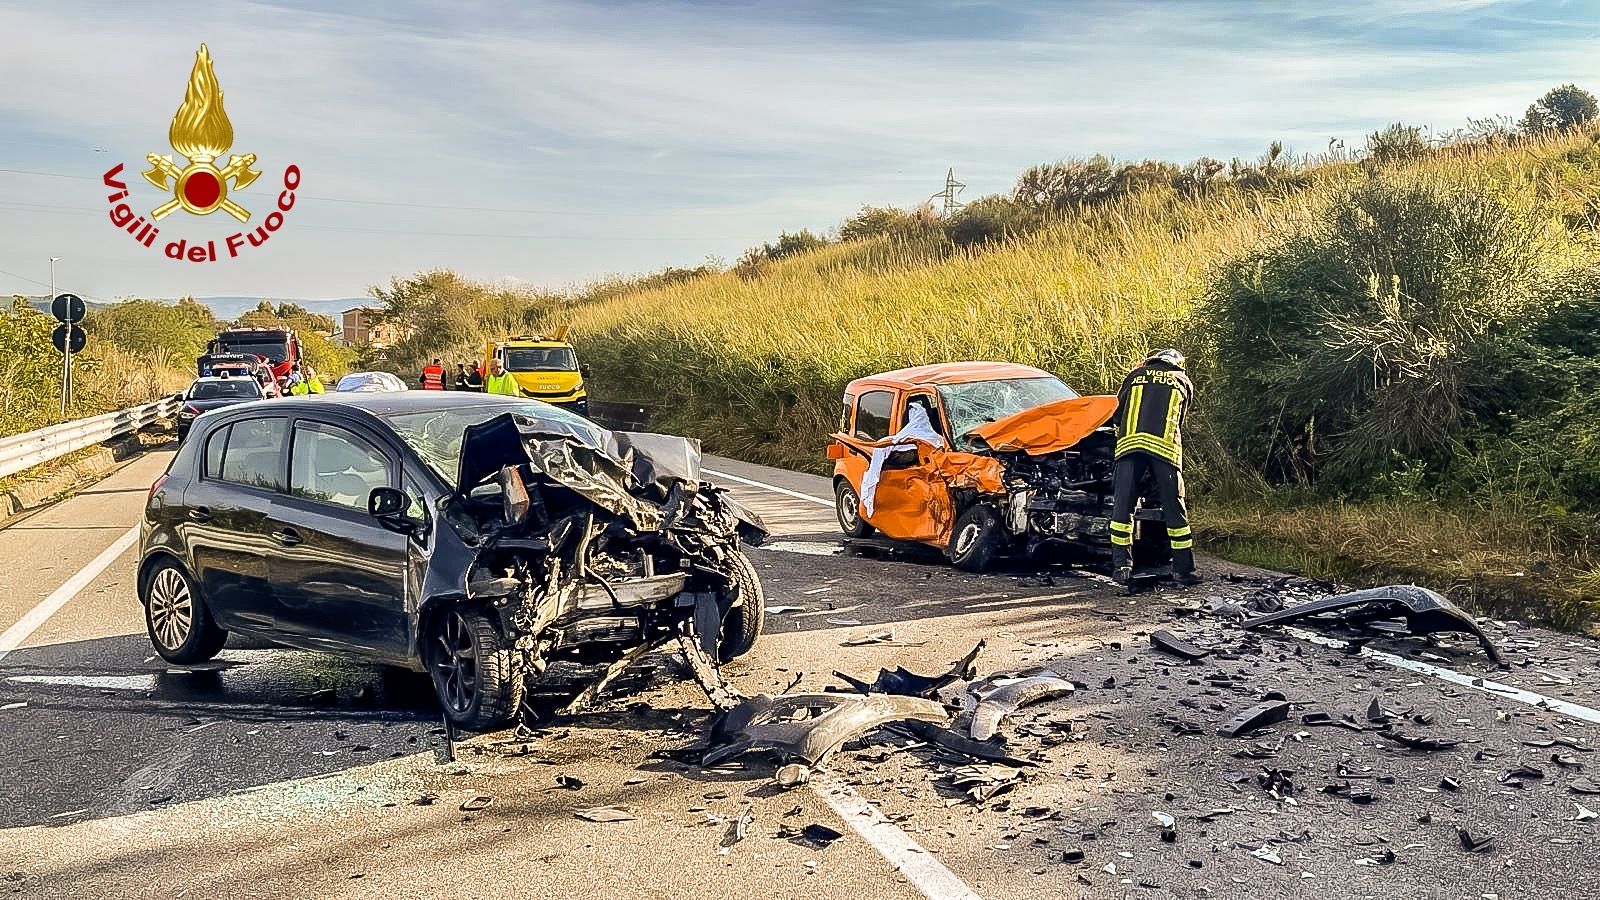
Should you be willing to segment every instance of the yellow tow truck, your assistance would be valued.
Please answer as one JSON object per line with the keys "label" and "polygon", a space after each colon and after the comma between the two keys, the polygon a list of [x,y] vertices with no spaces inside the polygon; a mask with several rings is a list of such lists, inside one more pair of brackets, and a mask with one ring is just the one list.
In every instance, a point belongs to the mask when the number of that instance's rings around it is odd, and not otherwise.
{"label": "yellow tow truck", "polygon": [[485,343],[485,375],[489,370],[489,363],[496,359],[500,360],[508,373],[512,374],[523,396],[560,406],[585,417],[588,413],[588,398],[584,382],[586,368],[580,365],[574,347],[566,339],[567,329],[564,325],[551,336],[525,335],[506,338]]}

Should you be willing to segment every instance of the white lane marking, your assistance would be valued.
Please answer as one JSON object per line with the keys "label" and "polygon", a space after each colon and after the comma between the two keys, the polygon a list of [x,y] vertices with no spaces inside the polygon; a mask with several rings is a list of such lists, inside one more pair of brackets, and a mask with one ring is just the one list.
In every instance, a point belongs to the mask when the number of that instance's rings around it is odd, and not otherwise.
{"label": "white lane marking", "polygon": [[821,772],[812,775],[810,783],[820,797],[929,900],[982,900],[979,896],[956,875],[884,816],[875,806],[831,773]]}
{"label": "white lane marking", "polygon": [[109,690],[145,691],[154,690],[157,686],[157,679],[155,675],[99,676],[45,675],[24,675],[22,676],[10,676],[5,679],[13,683],[92,688]]}
{"label": "white lane marking", "polygon": [[0,635],[0,661],[24,642],[57,611],[72,599],[138,541],[140,527],[136,524],[119,537],[108,547],[69,579],[30,610],[17,622]]}
{"label": "white lane marking", "polygon": [[818,542],[781,541],[767,541],[755,546],[761,550],[785,552],[807,555],[822,556],[836,556],[841,554],[844,548],[838,544],[829,544]]}
{"label": "white lane marking", "polygon": [[[1464,674],[1451,669],[1405,658],[1394,654],[1363,647],[1360,655],[1400,668],[1426,675],[1447,682],[1472,688],[1595,724],[1600,724],[1600,711],[1577,704],[1474,676]],[[708,473],[760,488],[830,506],[831,502],[757,481],[704,470]],[[1284,627],[1283,632],[1302,640],[1336,649],[1345,647],[1347,642],[1292,627]],[[1113,579],[1085,571],[1084,574],[1114,585]],[[773,546],[772,549],[793,549],[785,546]]]}
{"label": "white lane marking", "polygon": [[[1427,675],[1448,682],[1558,713],[1594,724],[1600,724],[1600,711],[1584,706],[1477,676],[1466,675],[1448,668],[1414,660],[1363,646],[1359,655],[1399,668]],[[1285,632],[1299,639],[1340,650],[1348,645],[1346,641],[1325,637],[1316,633],[1293,627],[1283,627]]]}
{"label": "white lane marking", "polygon": [[719,472],[701,467],[703,473],[719,478],[722,478],[803,500],[805,500],[831,508],[835,503],[831,500],[823,499],[807,494],[726,473]]}

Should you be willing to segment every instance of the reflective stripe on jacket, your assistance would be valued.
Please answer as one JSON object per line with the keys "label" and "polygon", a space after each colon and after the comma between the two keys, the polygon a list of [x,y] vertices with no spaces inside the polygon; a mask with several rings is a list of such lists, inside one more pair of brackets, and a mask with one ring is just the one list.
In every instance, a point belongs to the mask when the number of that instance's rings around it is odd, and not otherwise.
{"label": "reflective stripe on jacket", "polygon": [[1163,367],[1139,367],[1129,374],[1118,393],[1119,405],[1116,420],[1118,438],[1114,454],[1118,459],[1132,452],[1144,452],[1165,460],[1181,469],[1182,463],[1182,446],[1181,427],[1193,394],[1192,383],[1183,371]]}
{"label": "reflective stripe on jacket", "polygon": [[498,376],[491,374],[487,375],[485,382],[485,391],[489,394],[498,394],[516,397],[521,396],[520,388],[512,374],[508,372]]}
{"label": "reflective stripe on jacket", "polygon": [[422,387],[426,390],[444,390],[444,371],[442,366],[430,366],[422,369]]}

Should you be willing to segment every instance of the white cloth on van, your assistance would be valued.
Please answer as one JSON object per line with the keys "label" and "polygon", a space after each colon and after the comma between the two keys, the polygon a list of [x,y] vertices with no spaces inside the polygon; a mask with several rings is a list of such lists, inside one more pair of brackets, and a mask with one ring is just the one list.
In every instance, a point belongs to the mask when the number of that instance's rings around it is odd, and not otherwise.
{"label": "white cloth on van", "polygon": [[864,515],[872,516],[875,505],[875,493],[882,469],[890,454],[896,451],[915,447],[913,440],[921,441],[941,448],[945,445],[942,437],[931,425],[926,408],[918,404],[912,404],[907,406],[907,421],[904,427],[889,438],[890,443],[874,449],[861,485],[860,504]]}

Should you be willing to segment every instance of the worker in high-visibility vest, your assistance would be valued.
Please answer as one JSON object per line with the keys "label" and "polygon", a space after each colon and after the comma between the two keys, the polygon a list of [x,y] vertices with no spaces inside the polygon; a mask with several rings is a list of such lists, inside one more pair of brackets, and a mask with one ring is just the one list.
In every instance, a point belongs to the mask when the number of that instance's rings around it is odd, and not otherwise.
{"label": "worker in high-visibility vest", "polygon": [[320,394],[325,392],[324,386],[318,377],[315,369],[308,365],[303,368],[304,381],[308,386],[308,392],[311,394]]}
{"label": "worker in high-visibility vest", "polygon": [[1171,551],[1173,576],[1180,584],[1191,585],[1204,581],[1195,571],[1192,534],[1186,510],[1182,472],[1182,425],[1193,398],[1194,386],[1184,371],[1185,357],[1176,349],[1164,349],[1151,354],[1125,378],[1118,394],[1113,490],[1114,500],[1110,528],[1114,579],[1124,584],[1131,578],[1135,505],[1140,481],[1148,471],[1159,496]]}
{"label": "worker in high-visibility vest", "polygon": [[520,388],[513,375],[505,371],[503,363],[500,359],[496,358],[491,361],[489,373],[484,382],[486,393],[517,397],[521,396]]}
{"label": "worker in high-visibility vest", "polygon": [[431,364],[422,369],[420,381],[423,390],[445,390],[445,371],[439,358],[434,358]]}

